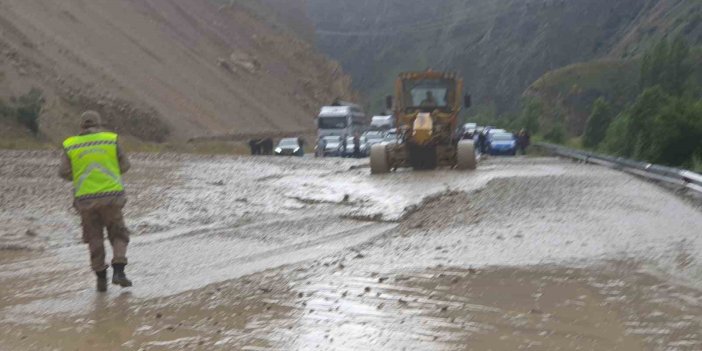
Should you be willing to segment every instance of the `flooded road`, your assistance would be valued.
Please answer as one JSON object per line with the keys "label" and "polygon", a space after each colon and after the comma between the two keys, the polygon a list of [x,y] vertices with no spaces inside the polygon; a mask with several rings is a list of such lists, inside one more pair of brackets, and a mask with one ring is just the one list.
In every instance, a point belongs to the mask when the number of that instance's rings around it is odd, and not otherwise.
{"label": "flooded road", "polygon": [[616,171],[549,158],[489,159],[472,173],[449,170],[398,173],[371,177],[363,161],[298,159],[135,155],[133,172],[126,178],[130,199],[125,214],[133,233],[128,271],[136,287],[96,295],[86,249],[79,241],[79,221],[70,208],[70,187],[55,176],[56,156],[45,152],[1,152],[0,161],[0,350],[106,349],[163,350],[196,349],[247,350],[501,350],[510,349],[557,350],[702,350],[702,211],[667,190]]}

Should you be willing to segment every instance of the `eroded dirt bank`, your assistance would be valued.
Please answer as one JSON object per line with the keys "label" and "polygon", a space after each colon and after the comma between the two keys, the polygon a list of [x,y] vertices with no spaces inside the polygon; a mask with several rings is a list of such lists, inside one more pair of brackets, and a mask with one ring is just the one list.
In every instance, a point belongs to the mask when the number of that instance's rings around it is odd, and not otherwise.
{"label": "eroded dirt bank", "polygon": [[138,156],[127,182],[133,198],[127,210],[135,234],[130,255],[130,272],[137,286],[128,290],[111,289],[107,295],[95,294],[84,247],[78,243],[77,219],[69,211],[69,188],[54,177],[52,154],[1,153],[0,241],[8,250],[0,250],[0,350],[87,349],[340,350],[461,350],[466,349],[697,350],[702,347],[702,293],[699,289],[702,213],[662,188],[613,171],[551,159],[495,159],[484,162],[476,173],[463,173],[449,170],[370,177],[362,162],[338,160],[304,160],[174,156]]}

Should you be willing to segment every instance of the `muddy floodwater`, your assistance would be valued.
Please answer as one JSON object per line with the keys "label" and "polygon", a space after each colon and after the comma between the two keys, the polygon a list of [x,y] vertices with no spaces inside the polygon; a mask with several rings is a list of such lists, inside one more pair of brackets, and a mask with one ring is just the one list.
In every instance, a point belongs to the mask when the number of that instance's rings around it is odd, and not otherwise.
{"label": "muddy floodwater", "polygon": [[443,170],[371,176],[364,160],[134,155],[133,170],[125,177],[130,199],[124,213],[133,234],[127,271],[136,286],[124,290],[112,285],[107,294],[96,294],[87,250],[80,242],[79,221],[71,206],[71,188],[56,177],[57,153],[2,151],[0,155],[0,350],[606,350],[702,350],[702,212],[696,204],[665,188],[610,169],[551,158],[493,158],[482,161],[477,172]]}

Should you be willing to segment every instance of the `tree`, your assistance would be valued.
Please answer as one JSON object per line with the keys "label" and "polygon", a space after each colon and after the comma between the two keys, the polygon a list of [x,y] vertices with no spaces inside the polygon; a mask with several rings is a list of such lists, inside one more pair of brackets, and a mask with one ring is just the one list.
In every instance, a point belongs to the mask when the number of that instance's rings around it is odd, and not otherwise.
{"label": "tree", "polygon": [[[641,85],[643,90],[633,105],[615,119],[608,128],[601,149],[620,156],[675,166],[698,167],[702,153],[702,103],[699,99],[699,90],[693,73],[697,72],[691,63],[689,46],[681,36],[670,42],[663,40],[645,54],[641,69]],[[594,143],[594,140],[584,140],[588,143]],[[595,118],[595,107],[591,119]]]}
{"label": "tree", "polygon": [[674,98],[665,106],[663,106],[653,118],[651,129],[656,130],[656,137],[647,142],[647,147],[642,149],[646,152],[640,156],[651,162],[677,166],[683,165],[692,167],[696,156],[702,154],[702,102],[686,98]]}
{"label": "tree", "polygon": [[672,43],[669,50],[667,60],[667,64],[664,70],[664,75],[662,85],[666,91],[676,96],[681,96],[686,90],[690,76],[693,70],[692,66],[689,60],[690,49],[686,41],[679,35]]}
{"label": "tree", "polygon": [[617,116],[608,127],[605,138],[599,148],[611,154],[619,156],[628,156],[627,151],[628,147],[627,142],[626,135],[629,129],[630,121],[631,120],[629,112],[624,112]]}
{"label": "tree", "polygon": [[669,103],[670,97],[658,86],[645,90],[637,99],[635,103],[626,111],[618,116],[608,129],[606,133],[604,149],[619,156],[645,159],[644,155],[649,153],[646,149],[650,144],[646,143],[657,136],[653,124],[654,119],[661,109]]}
{"label": "tree", "polygon": [[702,102],[693,98],[672,96],[667,94],[659,87],[653,87],[644,91],[631,108],[616,118],[608,128],[602,148],[608,152],[621,156],[633,158],[650,162],[676,166],[695,167],[695,158],[702,154]]}
{"label": "tree", "polygon": [[671,44],[663,38],[653,49],[648,51],[644,56],[641,71],[641,88],[645,89],[656,86],[660,86],[664,91],[672,95],[679,96],[685,92],[690,80],[690,77],[693,71],[693,67],[689,59],[690,53],[690,49],[685,39],[681,37],[676,37]]}
{"label": "tree", "polygon": [[595,148],[604,140],[608,128],[612,121],[613,115],[612,109],[609,103],[602,97],[600,97],[594,102],[592,112],[588,119],[583,137],[583,143],[586,148]]}
{"label": "tree", "polygon": [[521,118],[519,120],[518,124],[517,129],[524,128],[532,134],[538,133],[540,129],[540,119],[543,114],[543,108],[542,103],[534,99],[530,99],[526,104],[522,112]]}
{"label": "tree", "polygon": [[672,98],[659,86],[646,89],[637,99],[637,100],[631,108],[629,127],[624,136],[626,140],[625,156],[645,160],[650,153],[651,141],[659,137],[658,132],[654,124],[654,120],[661,110],[670,104]]}

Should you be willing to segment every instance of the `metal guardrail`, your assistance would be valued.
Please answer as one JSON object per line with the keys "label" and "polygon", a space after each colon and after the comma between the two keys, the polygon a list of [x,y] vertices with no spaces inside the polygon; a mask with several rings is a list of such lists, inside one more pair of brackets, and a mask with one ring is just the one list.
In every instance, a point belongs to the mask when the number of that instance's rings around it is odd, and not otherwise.
{"label": "metal guardrail", "polygon": [[646,178],[664,182],[684,187],[702,194],[702,175],[691,171],[643,162],[635,161],[623,158],[607,156],[585,151],[572,149],[558,145],[546,143],[536,143],[534,146],[541,148],[555,155],[579,160],[583,162],[602,165]]}

